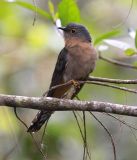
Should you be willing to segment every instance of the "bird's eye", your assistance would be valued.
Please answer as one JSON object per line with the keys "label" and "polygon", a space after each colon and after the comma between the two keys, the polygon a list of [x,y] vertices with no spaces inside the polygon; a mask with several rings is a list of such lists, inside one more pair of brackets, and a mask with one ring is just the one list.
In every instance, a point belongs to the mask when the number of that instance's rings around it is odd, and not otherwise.
{"label": "bird's eye", "polygon": [[75,33],[76,31],[77,30],[73,29],[72,28],[71,33]]}

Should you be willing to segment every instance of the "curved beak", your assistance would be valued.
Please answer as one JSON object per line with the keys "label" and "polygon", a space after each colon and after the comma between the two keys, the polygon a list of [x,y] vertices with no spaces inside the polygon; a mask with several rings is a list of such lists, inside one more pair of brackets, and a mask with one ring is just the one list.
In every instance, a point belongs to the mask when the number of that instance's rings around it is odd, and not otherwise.
{"label": "curved beak", "polygon": [[66,31],[66,27],[58,27],[58,29],[60,29],[64,31]]}

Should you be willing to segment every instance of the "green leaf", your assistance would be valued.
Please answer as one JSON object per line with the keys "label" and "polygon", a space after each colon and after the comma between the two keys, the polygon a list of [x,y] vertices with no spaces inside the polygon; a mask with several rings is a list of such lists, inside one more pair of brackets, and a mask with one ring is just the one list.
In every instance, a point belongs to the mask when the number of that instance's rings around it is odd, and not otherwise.
{"label": "green leaf", "polygon": [[58,17],[57,18],[57,13],[55,13],[54,5],[51,0],[49,0],[48,3],[49,10],[52,18],[53,22],[56,22],[56,20]]}
{"label": "green leaf", "polygon": [[54,15],[54,7],[53,3],[49,0],[48,3],[49,10],[52,16]]}
{"label": "green leaf", "polygon": [[136,54],[137,54],[135,50],[133,48],[129,48],[124,51],[127,56],[132,56]]}
{"label": "green leaf", "polygon": [[137,49],[137,31],[136,29],[135,41],[135,46]]}
{"label": "green leaf", "polygon": [[36,12],[46,18],[51,19],[51,16],[49,15],[50,14],[45,11],[29,3],[21,1],[10,1],[12,2],[4,1],[0,1],[0,5],[5,4],[18,5],[22,7],[30,10]]}
{"label": "green leaf", "polygon": [[58,8],[59,18],[61,19],[62,25],[65,25],[71,22],[80,22],[80,13],[79,9],[75,0],[63,0],[59,3]]}
{"label": "green leaf", "polygon": [[107,32],[103,34],[95,39],[94,44],[95,45],[99,44],[102,40],[110,38],[120,34],[121,32],[121,30],[114,30]]}

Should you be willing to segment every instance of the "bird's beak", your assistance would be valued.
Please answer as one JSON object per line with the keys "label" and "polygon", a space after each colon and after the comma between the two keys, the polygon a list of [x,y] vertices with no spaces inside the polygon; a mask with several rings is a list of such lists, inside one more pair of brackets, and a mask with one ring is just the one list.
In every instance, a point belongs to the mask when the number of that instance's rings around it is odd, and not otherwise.
{"label": "bird's beak", "polygon": [[64,31],[66,31],[66,27],[58,27],[58,29],[60,29]]}

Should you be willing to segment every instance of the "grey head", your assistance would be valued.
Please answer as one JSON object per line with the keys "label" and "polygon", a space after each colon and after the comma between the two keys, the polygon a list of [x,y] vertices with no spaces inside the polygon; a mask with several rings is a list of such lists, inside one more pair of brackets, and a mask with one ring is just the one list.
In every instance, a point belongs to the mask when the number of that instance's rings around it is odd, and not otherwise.
{"label": "grey head", "polygon": [[65,27],[61,27],[57,28],[60,29],[64,31],[64,36],[65,40],[70,39],[78,39],[82,41],[89,42],[91,42],[91,37],[87,29],[83,25],[74,23],[70,23]]}

